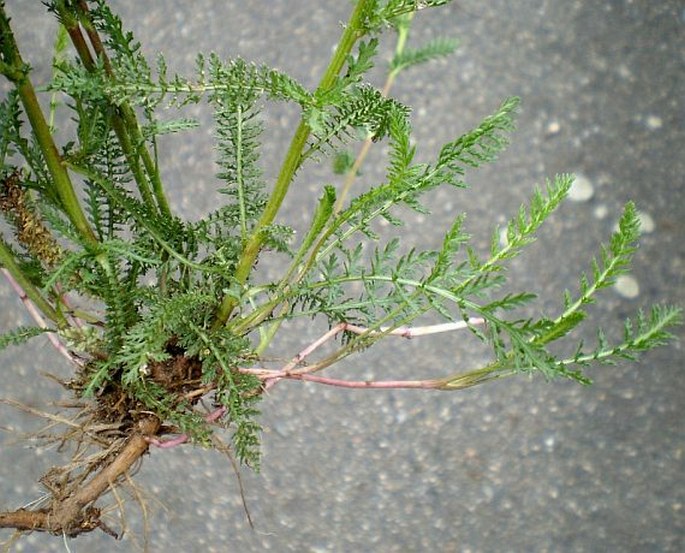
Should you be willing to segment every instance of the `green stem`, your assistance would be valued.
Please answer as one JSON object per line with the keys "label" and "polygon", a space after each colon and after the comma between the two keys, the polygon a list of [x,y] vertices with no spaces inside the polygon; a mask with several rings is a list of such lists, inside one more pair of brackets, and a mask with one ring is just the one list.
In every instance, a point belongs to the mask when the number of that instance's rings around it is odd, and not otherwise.
{"label": "green stem", "polygon": [[[147,190],[150,182],[159,209],[162,214],[171,217],[170,207],[166,197],[158,168],[145,144],[136,115],[131,105],[124,101],[120,108],[123,122],[130,135],[130,139],[134,144],[134,153],[140,156],[148,178],[141,176],[139,183],[144,183]],[[85,28],[96,55],[104,60],[106,72],[113,81],[116,77],[103,44],[97,31],[88,17],[89,10],[87,3],[83,0],[79,0],[79,7],[86,16]]]}
{"label": "green stem", "polygon": [[[265,230],[275,219],[301,161],[301,155],[311,130],[303,116],[294,135],[272,192],[261,216],[244,248],[234,276],[239,285],[243,285],[247,280],[257,257],[265,241]],[[362,25],[365,11],[370,0],[358,0],[331,60],[317,89],[318,93],[325,92],[332,87],[356,41],[363,36]],[[216,313],[215,328],[225,324],[237,304],[235,296],[226,295]]]}
{"label": "green stem", "polygon": [[[164,192],[158,168],[145,145],[135,113],[128,103],[124,103],[115,110],[112,119],[112,125],[137,184],[142,198],[149,205],[155,205],[155,200],[160,213],[171,217],[171,211]],[[69,11],[64,2],[57,3],[57,10],[68,31],[74,45],[85,67],[90,71],[94,69],[95,63],[81,31],[80,22],[82,23],[96,56],[101,59],[108,77],[113,80],[115,79],[113,68],[100,37],[89,18],[88,7],[85,2],[79,1],[80,18]]]}
{"label": "green stem", "polygon": [[60,329],[69,326],[66,317],[54,309],[52,305],[48,302],[30,280],[26,276],[22,269],[17,265],[12,252],[4,240],[0,239],[0,265],[6,269],[25,293],[26,295],[44,315],[54,322]]}
{"label": "green stem", "polygon": [[[345,201],[362,165],[366,158],[373,143],[372,137],[368,137],[364,142],[352,166],[347,173],[340,194],[337,199],[334,209],[334,214],[339,213],[343,208]],[[408,37],[411,23],[414,14],[412,13],[400,19],[397,25],[397,39],[395,47],[395,57],[399,57],[404,51]],[[383,97],[387,97],[397,76],[401,70],[400,66],[389,71],[385,83],[381,92]],[[321,244],[319,241],[318,247],[314,251],[314,255]]]}
{"label": "green stem", "polygon": [[[333,214],[337,215],[342,211],[345,201],[364,162],[373,144],[372,137],[368,137],[364,142],[352,166],[348,171],[333,209]],[[322,246],[342,221],[334,217],[330,226],[323,232],[310,252],[306,261],[299,271],[296,282],[302,279],[314,263]],[[404,52],[414,14],[413,12],[401,18],[397,25],[397,39],[395,47],[395,57],[399,56]],[[384,98],[388,96],[397,76],[401,71],[401,67],[397,67],[388,71],[388,76],[381,92]]]}
{"label": "green stem", "polygon": [[0,3],[0,30],[2,38],[1,50],[3,66],[5,76],[15,85],[36,139],[43,154],[55,188],[63,209],[76,229],[87,244],[95,246],[98,242],[78,201],[73,185],[55,145],[48,125],[46,121],[39,103],[33,86],[28,76],[30,67],[22,60],[3,5]]}
{"label": "green stem", "polygon": [[440,390],[458,390],[467,388],[482,384],[496,379],[515,375],[515,371],[501,367],[499,363],[495,362],[478,369],[464,373],[460,373],[443,378],[438,381],[440,383],[435,387]]}
{"label": "green stem", "polygon": [[128,129],[124,120],[116,111],[112,116],[111,123],[130,169],[138,186],[139,191],[142,199],[147,205],[154,206],[154,201],[152,191],[139,162],[138,153],[132,144]]}

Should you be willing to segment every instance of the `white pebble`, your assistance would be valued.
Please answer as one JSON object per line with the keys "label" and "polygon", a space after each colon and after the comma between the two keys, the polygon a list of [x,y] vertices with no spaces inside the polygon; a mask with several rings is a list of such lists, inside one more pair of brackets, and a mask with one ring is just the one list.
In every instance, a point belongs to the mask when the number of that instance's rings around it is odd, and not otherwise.
{"label": "white pebble", "polygon": [[620,275],[616,280],[614,287],[618,294],[625,298],[632,299],[636,298],[640,293],[638,281],[632,275]]}
{"label": "white pebble", "polygon": [[594,187],[588,178],[581,174],[576,174],[575,179],[569,191],[569,195],[568,196],[570,200],[580,202],[587,201],[593,197],[594,193]]}
{"label": "white pebble", "polygon": [[546,134],[549,136],[553,136],[559,133],[561,129],[560,123],[557,121],[550,121],[547,126],[546,129]]}
{"label": "white pebble", "polygon": [[632,81],[634,80],[634,76],[632,72],[629,67],[624,64],[620,64],[618,67],[618,73],[621,78]]}
{"label": "white pebble", "polygon": [[646,119],[645,124],[649,130],[656,130],[661,128],[663,124],[662,118],[654,115],[649,115]]}
{"label": "white pebble", "polygon": [[545,448],[548,452],[552,452],[554,450],[555,446],[555,437],[553,436],[549,436],[544,440]]}
{"label": "white pebble", "polygon": [[603,204],[599,204],[594,210],[594,216],[598,219],[604,219],[607,215],[608,213],[608,209],[606,205]]}

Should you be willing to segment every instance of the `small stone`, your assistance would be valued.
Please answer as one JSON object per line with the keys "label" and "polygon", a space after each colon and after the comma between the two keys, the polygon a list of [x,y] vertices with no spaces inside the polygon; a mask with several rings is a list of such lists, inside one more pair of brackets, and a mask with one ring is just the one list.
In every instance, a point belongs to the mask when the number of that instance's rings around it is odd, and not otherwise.
{"label": "small stone", "polygon": [[616,280],[614,287],[617,293],[623,297],[629,299],[635,299],[640,293],[638,281],[632,275],[620,275]]}
{"label": "small stone", "polygon": [[630,80],[630,81],[634,80],[634,77],[632,72],[629,67],[624,64],[620,64],[617,70],[620,77],[625,80]]}
{"label": "small stone", "polygon": [[546,135],[549,136],[553,136],[559,133],[561,129],[561,124],[557,121],[550,121],[547,126],[546,129]]}
{"label": "small stone", "polygon": [[482,486],[482,492],[487,502],[491,502],[493,499],[495,495],[495,491],[493,487],[489,485],[486,484]]}
{"label": "small stone", "polygon": [[554,450],[556,441],[554,436],[549,436],[544,439],[544,442],[545,448],[547,452],[551,452]]}
{"label": "small stone", "polygon": [[575,179],[569,191],[569,199],[573,201],[582,202],[590,200],[594,194],[594,187],[588,178],[581,174],[576,174]]}
{"label": "small stone", "polygon": [[604,219],[607,215],[608,213],[608,209],[606,205],[603,204],[599,204],[594,210],[594,216],[598,219]]}
{"label": "small stone", "polygon": [[662,118],[654,115],[648,115],[645,121],[646,126],[650,130],[657,130],[661,128],[663,124]]}

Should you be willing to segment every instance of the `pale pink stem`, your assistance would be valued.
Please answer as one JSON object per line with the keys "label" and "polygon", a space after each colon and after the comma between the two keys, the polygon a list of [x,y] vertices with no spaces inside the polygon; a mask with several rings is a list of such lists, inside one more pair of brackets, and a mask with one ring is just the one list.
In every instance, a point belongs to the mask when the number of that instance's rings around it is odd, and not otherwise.
{"label": "pale pink stem", "polygon": [[242,369],[243,372],[253,374],[264,380],[264,386],[267,390],[282,378],[309,373],[320,369],[317,364],[295,369],[304,359],[323,344],[344,330],[360,335],[365,334],[371,336],[385,335],[402,337],[408,339],[420,336],[465,329],[471,326],[484,324],[485,320],[481,318],[473,318],[468,321],[461,321],[416,327],[400,327],[392,329],[391,327],[381,327],[377,330],[371,330],[367,328],[349,323],[340,323],[336,325],[311,344],[298,353],[288,364],[278,371],[267,371],[261,372],[261,369]]}
{"label": "pale pink stem", "polygon": [[439,387],[441,381],[431,380],[407,380],[385,381],[373,381],[369,380],[361,381],[351,381],[326,377],[313,374],[289,374],[280,378],[307,381],[330,386],[359,389],[434,389]]}
{"label": "pale pink stem", "polygon": [[[70,310],[72,310],[67,294],[62,292],[61,287],[58,283],[55,287],[55,289],[59,295],[60,301]],[[82,329],[83,325],[80,319],[68,313],[67,317],[71,325],[77,328]]]}
{"label": "pale pink stem", "polygon": [[[175,437],[166,440],[162,440],[156,437],[145,436],[145,438],[148,443],[162,449],[172,448],[181,445],[189,440],[189,436],[186,434],[181,434]],[[227,411],[226,407],[223,406],[216,409],[204,417],[205,421],[210,423],[214,422],[223,416]]]}
{"label": "pale pink stem", "polygon": [[311,344],[302,350],[288,363],[281,369],[275,372],[270,376],[264,377],[264,389],[268,390],[278,381],[280,376],[290,374],[293,369],[309,355],[319,347],[332,338],[347,328],[347,323],[340,323],[334,326]]}
{"label": "pale pink stem", "polygon": [[239,373],[252,375],[262,380],[267,380],[271,378],[274,378],[282,374],[280,369],[268,369],[256,367],[251,368],[239,368],[237,369]]}
{"label": "pale pink stem", "polygon": [[155,437],[145,436],[145,440],[150,444],[162,449],[172,448],[180,445],[188,441],[189,437],[185,434],[182,434],[177,437],[165,440],[161,440]]}
{"label": "pale pink stem", "polygon": [[296,355],[287,365],[282,368],[280,372],[286,373],[295,367],[309,355],[319,347],[326,342],[344,330],[349,326],[347,323],[339,323],[333,327],[319,338]]}
{"label": "pale pink stem", "polygon": [[213,422],[217,420],[223,416],[227,411],[227,408],[222,406],[216,409],[211,413],[205,416],[205,421],[208,422]]}
{"label": "pale pink stem", "polygon": [[471,326],[475,326],[484,324],[485,320],[481,318],[473,318],[468,321],[461,321],[416,327],[408,327],[402,326],[391,330],[390,327],[380,327],[380,329],[371,331],[367,328],[345,323],[345,330],[358,334],[365,334],[373,336],[378,335],[382,335],[397,336],[409,339],[415,337],[452,331],[465,329]]}
{"label": "pale pink stem", "polygon": [[[11,275],[7,269],[3,268],[0,270],[18,295],[28,312],[39,327],[45,329],[50,328],[33,303],[28,297],[22,288]],[[58,352],[71,362],[80,367],[84,366],[82,361],[72,355],[59,339],[56,333],[52,332],[47,332],[47,337]]]}

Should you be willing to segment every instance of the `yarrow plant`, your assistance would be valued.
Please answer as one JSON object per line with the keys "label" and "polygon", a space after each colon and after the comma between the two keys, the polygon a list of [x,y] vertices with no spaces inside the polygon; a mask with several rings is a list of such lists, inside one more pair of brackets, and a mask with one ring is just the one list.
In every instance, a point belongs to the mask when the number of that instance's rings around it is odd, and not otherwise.
{"label": "yarrow plant", "polygon": [[[0,337],[0,347],[19,344],[44,334],[74,366],[73,378],[63,383],[79,401],[62,440],[74,443],[73,459],[42,477],[48,495],[31,507],[0,513],[0,527],[73,536],[99,528],[115,535],[102,519],[98,499],[130,481],[129,474],[150,446],[165,448],[188,442],[224,450],[239,463],[259,468],[259,402],[282,381],[301,381],[345,388],[415,388],[453,391],[524,373],[589,383],[586,367],[630,358],[670,340],[669,329],[680,322],[680,309],[658,305],[626,321],[622,341],[611,343],[600,329],[592,346],[573,337],[598,293],[628,269],[640,232],[635,205],[626,204],[616,231],[591,261],[577,288],[565,292],[555,313],[520,319],[520,308],[535,299],[531,292],[505,292],[506,265],[535,240],[536,232],[566,197],[574,179],[569,174],[554,177],[516,212],[503,233],[495,229],[488,255],[478,255],[464,228],[465,214],[455,217],[438,249],[406,249],[398,237],[379,236],[374,229],[380,219],[399,227],[410,210],[425,212],[424,195],[440,187],[464,189],[466,172],[493,161],[506,146],[520,101],[509,97],[474,129],[443,145],[431,162],[416,162],[408,107],[388,96],[395,77],[406,69],[453,52],[457,42],[440,38],[414,50],[406,45],[414,12],[447,4],[447,0],[357,0],[318,87],[313,92],[280,70],[213,55],[198,55],[194,75],[171,75],[161,55],[152,66],[105,0],[51,0],[44,3],[59,22],[51,82],[38,86],[15,38],[4,4],[0,2],[0,71],[13,87],[0,104],[0,211],[6,223],[0,246],[1,272],[21,298],[36,324],[9,330]],[[213,109],[219,207],[197,222],[180,219],[167,199],[157,147],[159,137],[197,127],[195,120],[162,118],[159,111],[204,102]],[[490,347],[491,359],[481,367],[456,367],[449,373],[407,380],[363,380],[332,378],[325,369],[392,338],[467,331]],[[306,231],[298,235],[277,216],[301,167],[328,159],[343,177],[341,186],[322,185]],[[302,114],[274,183],[263,178],[259,158],[264,131],[259,112],[266,101],[296,103]],[[284,321],[305,317],[326,318],[329,330],[279,366],[267,352]],[[354,181],[370,148],[385,143],[389,153],[384,177],[362,193],[355,193]],[[396,46],[382,91],[366,83],[363,76],[376,64],[380,33],[395,32]],[[268,281],[254,270],[260,258],[274,254],[289,260],[278,277]],[[73,136],[58,141],[54,120],[74,120]],[[560,358],[549,346],[559,341],[570,354]],[[230,445],[222,444],[218,429],[229,429]],[[53,99],[45,109],[38,99],[37,90]],[[345,148],[360,141],[355,158]]]}

